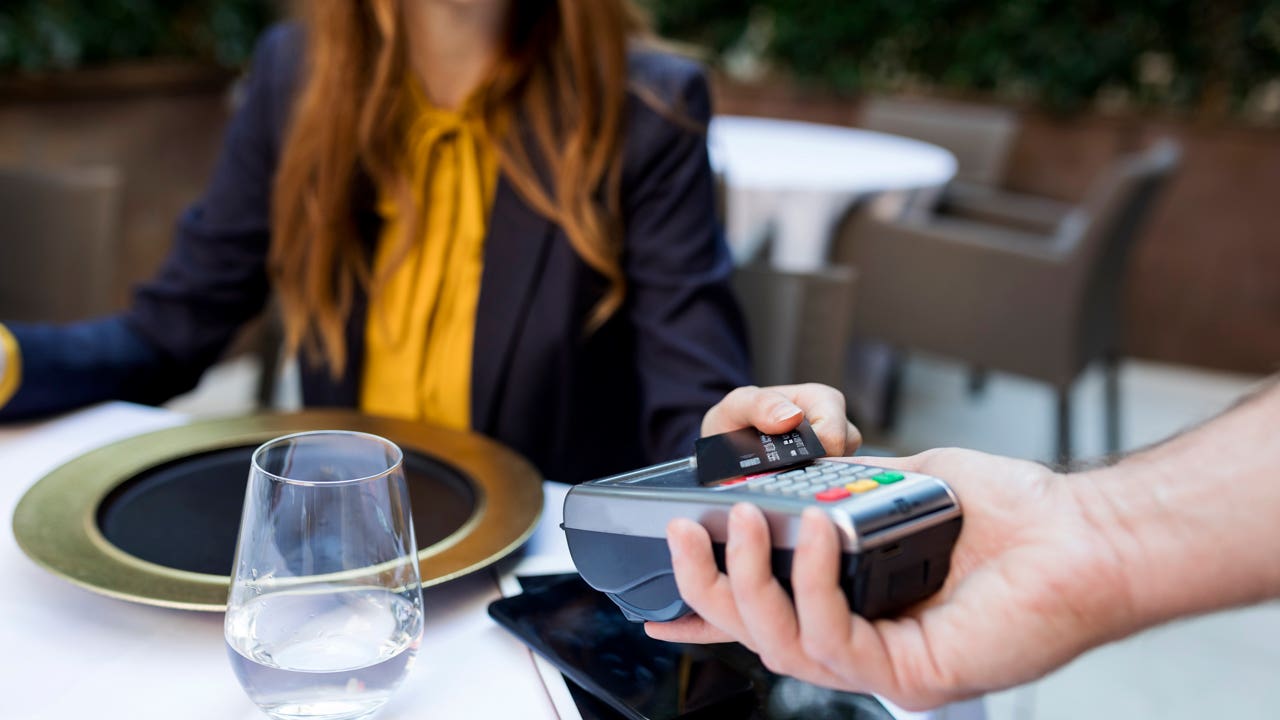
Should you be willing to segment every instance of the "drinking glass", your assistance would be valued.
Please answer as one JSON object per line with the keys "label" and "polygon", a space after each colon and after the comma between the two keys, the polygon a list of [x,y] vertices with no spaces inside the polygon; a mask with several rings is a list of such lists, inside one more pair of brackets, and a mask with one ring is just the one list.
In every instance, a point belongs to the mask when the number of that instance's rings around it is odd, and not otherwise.
{"label": "drinking glass", "polygon": [[400,448],[383,438],[358,432],[324,431],[295,434],[269,441],[257,449],[252,458],[224,627],[228,654],[237,677],[252,700],[271,717],[282,719],[320,718],[333,720],[369,717],[385,703],[407,674],[420,642],[424,622],[415,540]]}

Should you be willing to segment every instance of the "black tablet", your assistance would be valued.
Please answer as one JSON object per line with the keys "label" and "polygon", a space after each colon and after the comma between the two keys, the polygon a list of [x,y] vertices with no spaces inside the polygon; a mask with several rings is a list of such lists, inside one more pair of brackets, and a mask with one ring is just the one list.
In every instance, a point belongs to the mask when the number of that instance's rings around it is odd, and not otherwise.
{"label": "black tablet", "polygon": [[667,643],[647,637],[641,626],[625,620],[610,601],[573,574],[530,585],[525,578],[526,593],[496,601],[488,607],[491,616],[563,672],[571,680],[631,720],[671,720],[694,717],[745,717],[754,703],[751,680],[714,656],[708,648]]}
{"label": "black tablet", "polygon": [[792,720],[817,718],[847,720],[894,720],[873,697],[829,690],[769,673],[754,655],[738,644],[704,646],[662,642],[648,637],[641,624],[628,621],[606,595],[592,589],[576,574],[519,578],[525,593],[493,602],[489,607],[490,615],[563,673],[567,679],[607,705],[604,709],[574,693],[585,720],[665,720],[707,718],[718,720]]}

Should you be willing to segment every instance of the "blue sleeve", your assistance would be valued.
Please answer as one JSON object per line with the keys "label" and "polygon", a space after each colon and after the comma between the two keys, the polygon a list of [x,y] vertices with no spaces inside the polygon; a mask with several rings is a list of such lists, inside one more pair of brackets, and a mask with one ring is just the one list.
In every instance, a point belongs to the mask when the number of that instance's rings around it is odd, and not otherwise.
{"label": "blue sleeve", "polygon": [[634,171],[624,174],[623,194],[625,233],[624,267],[628,284],[628,312],[637,329],[637,365],[641,377],[645,449],[654,461],[690,454],[705,412],[731,389],[751,382],[744,324],[730,286],[732,260],[715,218],[714,183],[707,152],[704,129],[710,117],[710,99],[703,72],[684,61],[671,58],[659,79],[658,95],[673,98],[667,111],[683,115],[686,122],[675,122],[662,111],[641,107],[629,132],[627,165]]}
{"label": "blue sleeve", "polygon": [[130,307],[121,314],[70,325],[8,325],[18,344],[23,369],[21,386],[0,412],[0,420],[46,414],[109,399],[158,404],[195,386],[202,372],[217,360],[243,324],[262,311],[268,292],[266,257],[269,244],[270,194],[298,45],[296,29],[284,25],[269,32],[259,44],[248,80],[244,104],[231,119],[212,178],[202,199],[180,218],[173,247],[157,276],[137,289]]}
{"label": "blue sleeve", "polygon": [[[147,403],[161,402],[169,397],[160,391],[166,384],[162,369],[164,364],[154,349],[117,316],[68,325],[6,324],[18,344],[22,370],[21,383],[9,402],[0,408],[0,419],[9,420],[36,416],[108,399],[124,399]],[[145,368],[155,369],[154,382],[149,382]]]}

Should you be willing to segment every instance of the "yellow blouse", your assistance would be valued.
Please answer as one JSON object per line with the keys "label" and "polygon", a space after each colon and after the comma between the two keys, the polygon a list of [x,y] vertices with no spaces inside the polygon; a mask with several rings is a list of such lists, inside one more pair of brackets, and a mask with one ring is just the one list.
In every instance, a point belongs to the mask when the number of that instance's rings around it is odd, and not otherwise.
{"label": "yellow blouse", "polygon": [[470,428],[471,371],[476,309],[483,266],[483,247],[497,176],[497,163],[490,138],[470,101],[455,112],[434,107],[414,82],[411,87],[413,114],[405,141],[405,158],[419,217],[417,236],[405,255],[399,258],[397,248],[408,229],[390,189],[381,188],[378,211],[385,220],[374,261],[374,278],[387,277],[381,289],[370,297],[365,336],[365,358],[359,407],[366,413],[425,421],[457,429]]}

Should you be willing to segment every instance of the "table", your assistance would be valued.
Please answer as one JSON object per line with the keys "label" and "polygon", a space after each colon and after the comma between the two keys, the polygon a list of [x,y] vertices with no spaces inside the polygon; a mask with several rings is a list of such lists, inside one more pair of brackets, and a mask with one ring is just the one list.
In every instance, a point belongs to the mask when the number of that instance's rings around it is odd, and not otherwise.
{"label": "table", "polygon": [[[264,717],[241,690],[224,653],[221,614],[177,611],[129,603],[93,594],[49,573],[25,558],[8,528],[0,545],[0,609],[0,646],[5,652],[3,717],[8,720],[189,718],[193,720],[259,720]],[[528,650],[486,616],[486,605],[501,595],[498,570],[490,570],[424,591],[425,629],[420,653],[410,676],[379,717],[385,720],[474,717],[550,719],[575,716],[559,714],[553,701],[556,692],[567,695],[562,685],[547,687]],[[8,519],[27,488],[51,469],[85,451],[125,437],[182,423],[187,419],[176,413],[113,402],[44,423],[0,428],[0,509]],[[539,557],[548,537],[544,532],[526,555]],[[484,678],[501,678],[499,692]]]}
{"label": "table", "polygon": [[[221,614],[178,611],[134,604],[94,594],[40,569],[21,552],[9,530],[0,541],[0,646],[5,653],[3,717],[7,720],[186,718],[192,720],[259,720],[264,717],[241,690],[224,653]],[[513,575],[564,572],[573,568],[559,523],[566,486],[547,482],[543,519],[520,555],[509,558],[493,568],[424,591],[425,629],[418,659],[405,683],[377,718],[384,720],[419,718],[501,718],[581,720],[559,674],[487,617],[486,606],[503,593],[519,592]],[[122,438],[186,422],[183,414],[122,403],[108,403],[42,423],[0,427],[0,509],[8,519],[27,488],[51,469],[89,450]],[[901,720],[926,720],[934,715],[893,711]]]}
{"label": "table", "polygon": [[859,199],[874,196],[872,211],[883,217],[898,217],[917,208],[931,207],[939,191],[956,173],[956,158],[947,150],[921,141],[856,128],[763,118],[716,116],[709,125],[708,142],[713,168],[722,175],[727,187],[726,234],[737,261],[751,260],[772,230],[771,264],[785,270],[812,270],[826,264],[832,232],[844,213]]}
{"label": "table", "polygon": [[[737,265],[763,258],[776,270],[804,273],[827,267],[836,226],[856,202],[868,202],[867,210],[886,220],[931,211],[943,187],[956,173],[957,161],[948,150],[922,141],[856,128],[763,118],[719,116],[712,119],[707,136],[712,165],[726,185],[726,237]],[[889,348],[873,342],[858,341],[845,348],[844,387],[851,410],[861,423],[881,425],[893,356]],[[771,335],[806,324],[800,317],[791,317],[777,328],[757,330]],[[827,342],[845,343],[846,328],[829,333]],[[793,377],[788,382],[812,381],[812,377]],[[763,257],[763,245],[769,241],[768,258]]]}

